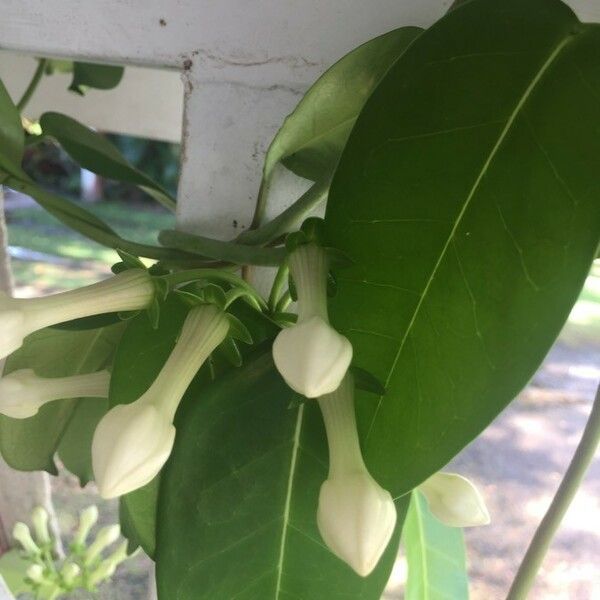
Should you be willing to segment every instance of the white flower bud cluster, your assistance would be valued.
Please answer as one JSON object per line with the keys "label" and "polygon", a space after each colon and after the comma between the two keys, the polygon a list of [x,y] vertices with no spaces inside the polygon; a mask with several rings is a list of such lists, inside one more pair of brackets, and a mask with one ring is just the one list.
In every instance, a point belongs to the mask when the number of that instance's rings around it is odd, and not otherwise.
{"label": "white flower bud cluster", "polygon": [[[142,396],[131,404],[114,406],[101,420],[95,431],[92,444],[92,459],[95,478],[101,495],[106,498],[117,497],[143,486],[156,476],[170,455],[175,437],[174,416],[181,399],[194,376],[208,357],[228,334],[230,325],[225,312],[213,304],[200,304],[190,310],[173,351],[154,382]],[[154,298],[155,288],[150,276],[144,269],[131,269],[99,283],[72,291],[36,299],[18,299],[0,296],[0,326],[4,335],[0,344],[0,358],[17,349],[27,335],[38,329],[73,319],[110,312],[146,309]],[[85,397],[108,398],[110,375],[107,371],[64,377],[48,378],[39,376],[31,369],[21,369],[5,375],[0,381],[0,413],[13,418],[24,419],[33,417],[43,405],[54,400]],[[82,520],[79,543],[83,543],[94,519],[91,514],[89,527]]]}
{"label": "white flower bud cluster", "polygon": [[[273,346],[274,363],[283,378],[292,389],[308,398],[317,398],[324,419],[329,449],[329,472],[327,480],[321,486],[317,515],[317,523],[321,536],[331,551],[363,577],[369,575],[377,565],[395,530],[397,515],[392,496],[377,483],[368,471],[361,453],[354,408],[354,381],[348,371],[353,355],[351,343],[329,325],[327,306],[328,259],[326,251],[314,242],[297,247],[289,256],[289,268],[296,287],[298,302],[298,318],[296,324],[280,332]],[[489,522],[489,516],[480,495],[472,484],[459,475],[441,473],[433,476],[420,486],[428,501],[433,514],[444,523],[453,526],[481,525]]]}

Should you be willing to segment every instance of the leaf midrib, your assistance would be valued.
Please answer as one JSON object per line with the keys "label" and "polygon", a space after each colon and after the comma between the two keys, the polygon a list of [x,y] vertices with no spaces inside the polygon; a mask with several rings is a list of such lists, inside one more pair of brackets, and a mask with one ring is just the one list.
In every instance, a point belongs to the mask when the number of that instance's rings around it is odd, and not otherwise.
{"label": "leaf midrib", "polygon": [[290,468],[287,485],[286,498],[283,515],[279,554],[277,565],[277,579],[275,593],[275,599],[280,598],[283,570],[283,566],[285,555],[290,511],[298,454],[300,443],[300,435],[302,427],[304,406],[300,406],[296,420],[290,463]]}
{"label": "leaf midrib", "polygon": [[[516,120],[531,95],[548,70],[566,46],[575,39],[576,33],[568,32],[566,37],[560,41],[540,68],[527,87],[509,116],[505,126],[502,130],[496,143],[492,148],[465,200],[449,234],[414,310],[403,337],[385,382],[385,387],[388,388],[392,376],[402,353],[404,345],[415,323],[421,307],[440,266],[444,259],[448,249],[465,214],[477,192],[484,177]],[[382,404],[384,396],[380,396],[364,441],[369,439]]]}

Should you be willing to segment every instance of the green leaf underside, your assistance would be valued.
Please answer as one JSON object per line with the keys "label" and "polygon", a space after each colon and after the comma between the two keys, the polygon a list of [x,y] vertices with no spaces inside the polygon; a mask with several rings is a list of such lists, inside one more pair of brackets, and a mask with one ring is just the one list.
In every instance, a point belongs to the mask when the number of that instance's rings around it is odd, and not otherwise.
{"label": "green leaf underside", "polygon": [[48,112],[41,115],[40,122],[44,135],[50,136],[56,139],[73,160],[83,167],[109,179],[130,183],[138,186],[168,208],[173,208],[175,202],[168,192],[146,175],[129,163],[112,143],[99,134],[68,116],[54,112]]}
{"label": "green leaf underside", "polygon": [[441,523],[431,513],[424,497],[420,492],[416,491],[411,494],[411,499],[402,534],[403,545],[405,549],[408,568],[408,574],[404,596],[405,600],[467,600],[469,596],[465,548],[462,529],[449,527]]}
{"label": "green leaf underside", "polygon": [[296,174],[314,181],[326,179],[331,175],[358,114],[370,94],[386,71],[422,31],[419,27],[402,27],[371,40],[360,46],[342,58],[323,74],[304,96],[294,111],[286,119],[270,146],[265,161],[264,177],[268,182],[275,164],[281,161]]}
{"label": "green leaf underside", "polygon": [[596,252],[600,230],[597,158],[600,154],[600,27],[580,24],[567,6],[555,0],[475,0],[453,10],[412,44],[369,99],[348,142],[332,184],[326,218],[328,244],[347,252],[357,263],[338,275],[338,293],[331,303],[332,322],[353,342],[356,362],[382,380],[389,392],[375,402],[359,393],[358,412],[367,461],[376,479],[398,497],[439,469],[490,423],[532,376],[565,322]]}
{"label": "green leaf underside", "polygon": [[[4,374],[23,368],[32,368],[37,375],[44,377],[60,377],[98,371],[109,364],[122,329],[120,323],[106,328],[95,330],[65,331],[54,329],[44,329],[29,336],[21,348],[7,358]],[[15,469],[27,471],[42,470],[55,474],[56,470],[53,457],[68,430],[80,400],[76,399],[65,399],[51,402],[43,406],[36,416],[26,419],[14,419],[0,415],[0,450],[7,463]],[[85,472],[76,474],[85,479]]]}
{"label": "green leaf underside", "polygon": [[[293,598],[327,599],[348,598],[379,599],[396,556],[398,541],[397,535],[374,573],[366,579],[361,578],[326,549],[316,528],[316,510],[320,486],[327,476],[327,451],[325,434],[317,403],[308,402],[300,407],[288,408],[293,394],[276,372],[268,351],[246,362],[243,367],[185,400],[185,420],[180,421],[173,454],[162,476],[158,515],[157,578],[160,598],[228,600],[232,598],[259,600]],[[406,503],[399,504],[399,522],[403,520]]]}
{"label": "green leaf underside", "polygon": [[123,66],[104,65],[92,63],[78,62],[74,62],[70,70],[73,72],[73,79],[69,89],[83,95],[86,88],[91,88],[103,90],[113,89],[119,84],[123,76],[124,70]]}

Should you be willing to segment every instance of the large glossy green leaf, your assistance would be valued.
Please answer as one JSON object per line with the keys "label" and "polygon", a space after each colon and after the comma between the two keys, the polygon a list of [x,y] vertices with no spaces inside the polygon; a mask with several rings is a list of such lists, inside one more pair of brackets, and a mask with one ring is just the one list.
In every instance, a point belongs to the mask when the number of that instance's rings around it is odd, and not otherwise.
{"label": "large glossy green leaf", "polygon": [[[0,170],[19,175],[22,175],[21,162],[24,149],[24,133],[22,128],[20,115],[16,107],[1,80],[0,81]],[[0,171],[0,183],[2,179],[2,174]]]}
{"label": "large glossy green leaf", "polygon": [[[316,510],[320,485],[327,476],[327,449],[325,433],[317,403],[308,401],[303,407],[290,404],[293,394],[275,370],[268,348],[231,374],[186,397],[172,456],[163,473],[159,498],[158,540],[156,556],[160,599],[199,600],[261,599],[266,600],[299,598],[336,600],[343,598],[379,600],[396,555],[398,534],[373,574],[364,580],[328,551],[320,538],[316,523]],[[403,501],[399,507],[401,523],[406,506]]]}
{"label": "large glossy green leaf", "polygon": [[[94,372],[106,367],[111,361],[116,344],[122,332],[122,323],[105,328],[96,330],[66,331],[54,329],[44,329],[29,336],[22,347],[7,359],[4,372],[8,373],[23,368],[32,368],[38,376],[57,377]],[[70,399],[51,402],[43,406],[36,416],[26,419],[14,419],[0,415],[0,450],[7,463],[15,469],[27,471],[34,470],[45,470],[51,473],[57,473],[53,457],[63,437],[68,430],[79,400]]]}
{"label": "large glossy green leaf", "polygon": [[73,79],[69,89],[84,96],[85,91],[89,88],[104,90],[113,89],[119,84],[123,76],[124,68],[120,66],[106,65],[92,63],[78,62],[72,64]]}
{"label": "large glossy green leaf", "polygon": [[388,72],[366,104],[348,142],[332,184],[326,218],[328,243],[348,253],[356,264],[338,275],[338,293],[331,306],[332,321],[353,341],[357,363],[385,382],[388,394],[376,401],[359,397],[359,424],[372,474],[397,495],[405,493],[441,467],[490,423],[532,376],[561,329],[578,294],[597,249],[600,233],[599,180],[597,162],[600,151],[600,26],[580,24],[568,7],[556,0],[474,0],[456,8],[418,38]]}
{"label": "large glossy green leaf", "polygon": [[99,398],[84,398],[79,400],[71,416],[69,423],[62,436],[58,448],[58,455],[63,464],[70,472],[78,477],[82,487],[94,479],[92,465],[91,446],[94,432],[97,425],[108,409],[108,400]]}
{"label": "large glossy green leaf", "polygon": [[288,116],[269,147],[265,161],[264,178],[268,181],[275,165],[281,161],[294,172],[313,181],[324,180],[331,175],[354,123],[367,98],[387,70],[422,30],[417,27],[402,27],[371,40],[350,52],[324,73],[307,92],[293,112]]}
{"label": "large glossy green leaf", "polygon": [[173,209],[176,201],[159,184],[129,163],[116,147],[106,138],[72,118],[56,112],[47,112],[41,116],[40,123],[44,135],[54,137],[74,161],[84,168],[107,178],[136,185],[148,193],[167,208]]}
{"label": "large glossy green leaf", "polygon": [[408,575],[404,596],[405,600],[467,600],[469,596],[465,548],[462,529],[449,527],[438,521],[430,512],[424,497],[420,492],[414,491],[411,495],[411,499],[402,534],[408,568]]}

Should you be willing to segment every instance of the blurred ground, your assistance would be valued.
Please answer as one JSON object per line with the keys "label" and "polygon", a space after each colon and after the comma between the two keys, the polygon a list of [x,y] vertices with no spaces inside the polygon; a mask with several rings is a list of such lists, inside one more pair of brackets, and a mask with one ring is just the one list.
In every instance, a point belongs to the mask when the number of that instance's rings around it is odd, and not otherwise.
{"label": "blurred ground", "polygon": [[[530,539],[556,489],[580,438],[600,375],[600,267],[598,263],[592,272],[564,331],[529,386],[495,421],[482,436],[460,454],[449,468],[474,480],[481,488],[492,517],[492,525],[466,531],[471,579],[472,600],[500,600],[504,597]],[[32,296],[90,283],[109,272],[108,265],[119,260],[114,252],[93,244],[64,227],[35,207],[8,197],[9,241],[13,249],[13,266],[18,296]],[[567,516],[544,565],[531,600],[594,600],[600,597],[600,572],[597,567],[600,555],[600,463],[597,459]],[[154,232],[172,225],[172,216],[160,210],[135,206],[133,210],[125,210],[122,203],[103,202],[89,207],[126,237],[144,242],[154,241]],[[56,505],[64,531],[72,531],[77,510],[91,503],[99,503],[105,523],[117,521],[116,502],[100,502],[91,485],[80,491],[76,480],[66,473],[53,480]],[[101,600],[147,600],[149,560],[139,556],[121,567],[112,583],[104,588],[100,596]],[[391,583],[389,598],[401,598],[402,564],[398,565]]]}

